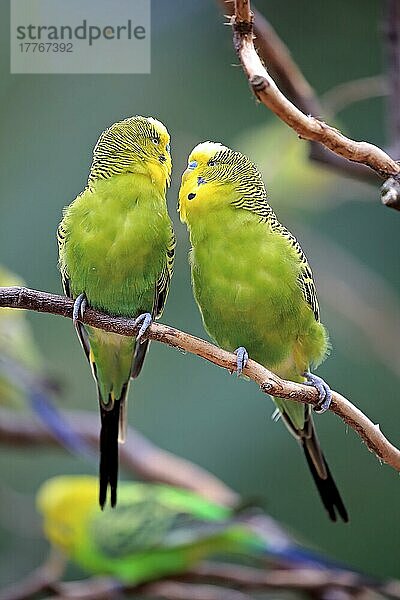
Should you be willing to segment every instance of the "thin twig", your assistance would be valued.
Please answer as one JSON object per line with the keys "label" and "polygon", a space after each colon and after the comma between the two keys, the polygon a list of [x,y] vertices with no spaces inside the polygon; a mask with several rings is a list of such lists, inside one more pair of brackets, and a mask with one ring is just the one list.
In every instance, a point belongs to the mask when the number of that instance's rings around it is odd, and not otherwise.
{"label": "thin twig", "polygon": [[390,583],[390,588],[394,594],[400,594],[399,582],[395,581],[389,583],[376,581],[369,577],[349,570],[345,570],[325,568],[301,567],[297,566],[264,570],[252,567],[220,562],[217,563],[206,561],[187,572],[187,577],[196,577],[202,580],[206,579],[221,584],[228,581],[240,589],[283,589],[313,592],[336,588],[351,592],[360,591],[369,587],[381,590]]}
{"label": "thin twig", "polygon": [[374,76],[366,77],[345,82],[338,85],[325,92],[321,98],[322,105],[327,113],[334,116],[345,108],[357,102],[388,95],[389,92],[387,78],[383,75],[376,75]]}
{"label": "thin twig", "polygon": [[[121,598],[121,595],[135,597],[139,594],[142,598],[146,597],[163,600],[252,600],[248,594],[225,587],[202,583],[188,583],[177,580],[162,580],[138,586],[121,585],[112,580],[102,579],[91,579],[84,581],[62,583],[52,586],[55,594],[48,596],[48,600],[109,600],[113,598]],[[229,581],[224,583],[229,586]]]}
{"label": "thin twig", "polygon": [[[324,106],[292,57],[289,50],[267,19],[259,11],[253,10],[254,20],[253,27],[255,36],[254,43],[261,59],[276,77],[283,91],[295,106],[307,115],[311,115],[320,119],[325,113]],[[370,183],[379,183],[382,178],[364,164],[352,162],[332,152],[322,144],[311,140],[309,158],[314,161],[345,176]],[[224,11],[231,17],[235,14],[235,6],[234,1],[218,0]]]}
{"label": "thin twig", "polygon": [[[283,90],[299,109],[308,114],[319,116],[323,115],[323,108],[313,89],[294,60],[288,48],[271,24],[260,12],[255,9],[253,10],[254,20],[253,26],[254,32],[254,43],[261,59],[268,64],[271,71],[275,75]],[[233,1],[219,0],[219,3],[223,11],[231,18],[235,13],[235,5]]]}
{"label": "thin twig", "polygon": [[316,118],[305,114],[294,106],[280,91],[266,69],[262,64],[253,44],[253,21],[249,0],[235,0],[235,15],[232,19],[234,45],[251,87],[257,98],[292,128],[301,138],[322,143],[332,151],[345,158],[368,166],[382,176],[392,176],[400,173],[400,166],[380,148],[366,142],[357,142],[344,136],[341,132]]}
{"label": "thin twig", "polygon": [[[245,592],[272,590],[291,590],[321,596],[325,592],[334,589],[352,595],[366,594],[376,592],[395,599],[400,598],[400,586],[398,581],[392,580],[381,582],[352,571],[326,568],[297,567],[288,565],[283,569],[272,565],[268,570],[231,563],[215,562],[206,561],[173,579],[168,578],[138,585],[126,585],[109,578],[92,578],[81,581],[59,582],[54,579],[54,573],[49,573],[48,579],[44,577],[36,581],[34,576],[29,577],[13,590],[9,587],[1,594],[0,599],[9,600],[26,600],[36,594],[43,592],[49,592],[48,600],[100,600],[129,595],[144,597],[162,598],[166,600],[247,600],[251,597]],[[43,567],[39,571],[46,572]]]}
{"label": "thin twig", "polygon": [[[396,599],[400,598],[400,590],[399,581],[393,580],[380,582],[355,572],[344,570],[325,568],[301,568],[288,565],[283,569],[273,565],[268,570],[231,563],[215,562],[206,561],[173,579],[162,579],[158,581],[136,585],[125,585],[108,578],[93,578],[82,581],[67,582],[43,581],[43,587],[35,592],[49,591],[51,600],[100,600],[134,594],[143,597],[155,597],[169,600],[247,600],[251,597],[244,592],[272,590],[290,590],[308,593],[320,597],[323,593],[333,589],[352,595],[357,595],[376,592]],[[13,596],[13,600],[27,600],[31,595]],[[25,585],[27,592],[30,587]]]}
{"label": "thin twig", "polygon": [[[275,82],[262,63],[255,49],[253,39],[253,15],[250,8],[250,0],[235,0],[235,12],[231,19],[234,47],[239,58],[252,90],[256,97],[261,102],[297,133],[300,138],[319,143],[318,147],[313,145],[311,155],[317,160],[323,160],[322,156],[327,152],[333,152],[336,156],[370,168],[381,177],[397,182],[400,175],[400,165],[380,148],[364,141],[355,141],[345,136],[338,130],[310,114],[306,114],[298,108],[280,91]],[[385,190],[382,196],[383,204],[400,210],[400,199],[396,186],[389,183],[390,190]]]}
{"label": "thin twig", "polygon": [[[358,408],[337,392],[334,392],[330,409],[359,434],[368,447],[383,462],[400,472],[400,451],[387,440],[380,430],[379,425],[373,423]],[[232,372],[236,370],[236,356],[210,343],[169,326],[153,323],[148,331],[148,338],[199,356]],[[72,319],[73,301],[65,297],[20,287],[0,287],[0,307],[21,308],[59,315]],[[282,379],[250,358],[244,370],[244,374],[260,386],[262,391],[273,396],[316,405],[319,399],[317,391],[312,387]],[[85,324],[124,335],[135,335],[138,328],[134,326],[134,320],[120,317],[113,317],[88,308],[82,320]]]}
{"label": "thin twig", "polygon": [[4,588],[0,589],[0,600],[23,600],[36,597],[39,594],[50,590],[52,585],[57,583],[64,573],[66,565],[66,559],[56,551],[52,551],[46,561],[40,567],[35,570],[27,577],[17,583],[12,584]]}

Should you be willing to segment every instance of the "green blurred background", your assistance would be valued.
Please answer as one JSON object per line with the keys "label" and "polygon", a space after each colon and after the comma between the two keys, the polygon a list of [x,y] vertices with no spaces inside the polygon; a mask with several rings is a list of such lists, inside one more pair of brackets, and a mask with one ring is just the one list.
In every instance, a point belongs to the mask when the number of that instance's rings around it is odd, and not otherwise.
{"label": "green blurred background", "polygon": [[[174,169],[168,204],[176,228],[177,248],[175,275],[163,321],[202,337],[205,333],[191,292],[187,259],[189,247],[187,233],[176,213],[177,191],[188,153],[199,140],[217,140],[245,152],[262,168],[272,204],[281,220],[298,236],[314,268],[323,318],[331,334],[334,351],[318,373],[368,414],[394,443],[399,442],[399,298],[400,288],[398,214],[379,205],[378,190],[340,178],[307,163],[307,147],[262,106],[256,105],[232,50],[231,35],[214,0],[154,0],[152,4],[152,75],[9,75],[9,2],[0,2],[0,124],[1,172],[0,261],[23,276],[30,287],[60,293],[55,232],[62,210],[85,186],[93,146],[101,130],[116,121],[134,114],[152,115],[163,121],[171,132]],[[350,512],[350,525],[331,525],[321,507],[300,452],[281,424],[271,422],[272,404],[252,383],[241,381],[202,360],[154,343],[139,381],[131,387],[129,421],[160,446],[205,466],[246,497],[260,497],[268,511],[307,541],[337,558],[373,574],[400,577],[400,486],[398,474],[378,462],[352,430],[331,413],[316,419],[323,445]],[[319,95],[341,82],[382,72],[384,68],[380,35],[383,8],[378,0],[338,0],[334,3],[264,0],[256,5],[268,15]],[[1,486],[0,521],[0,583],[13,582],[41,563],[48,548],[42,540],[34,519],[33,495],[39,484],[51,475],[89,470],[85,463],[50,450],[20,451],[2,447],[0,457]],[[95,386],[69,320],[33,313],[29,317],[52,372],[64,382],[64,407],[91,409],[97,421]],[[353,138],[386,144],[385,100],[379,97],[351,106],[340,113],[338,122]]]}

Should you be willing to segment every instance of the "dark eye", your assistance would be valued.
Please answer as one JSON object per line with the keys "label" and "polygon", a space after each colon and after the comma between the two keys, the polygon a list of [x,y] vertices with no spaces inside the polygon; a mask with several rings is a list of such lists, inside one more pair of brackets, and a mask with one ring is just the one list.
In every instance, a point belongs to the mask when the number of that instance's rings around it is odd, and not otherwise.
{"label": "dark eye", "polygon": [[158,145],[160,140],[159,139],[159,138],[154,137],[153,139],[152,137],[152,142],[157,145]]}
{"label": "dark eye", "polygon": [[209,165],[207,166],[214,166],[216,164],[214,160],[212,159],[210,159],[207,164]]}

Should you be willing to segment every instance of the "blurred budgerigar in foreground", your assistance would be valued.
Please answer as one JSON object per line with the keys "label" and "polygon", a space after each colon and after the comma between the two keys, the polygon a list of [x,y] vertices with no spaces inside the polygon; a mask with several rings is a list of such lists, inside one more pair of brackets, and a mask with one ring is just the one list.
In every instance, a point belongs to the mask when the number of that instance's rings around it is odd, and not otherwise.
{"label": "blurred budgerigar in foreground", "polygon": [[255,557],[264,557],[297,564],[327,565],[321,557],[295,544],[282,544],[281,539],[257,534],[245,516],[235,515],[232,510],[206,500],[194,492],[165,485],[121,482],[117,507],[113,510],[107,507],[101,512],[97,502],[98,481],[93,476],[60,476],[49,480],[42,485],[37,497],[37,508],[43,515],[43,526],[45,535],[53,546],[63,551],[66,556],[90,574],[107,575],[125,583],[137,584],[172,574],[182,573],[204,558],[219,554],[228,554]]}
{"label": "blurred budgerigar in foreground", "polygon": [[[167,296],[172,275],[175,239],[166,204],[166,191],[171,175],[170,137],[164,125],[156,119],[136,116],[114,124],[102,133],[94,149],[87,187],[66,209],[58,229],[59,263],[65,293],[75,300],[74,323],[97,385],[101,417],[100,450],[100,483],[99,500],[101,507],[105,505],[109,487],[111,505],[115,506],[117,498],[118,460],[118,439],[123,442],[126,417],[126,402],[130,378],[139,376],[149,341],[141,339],[153,319],[161,316]],[[77,320],[87,306],[115,315],[136,318],[141,327],[136,338],[124,336],[83,325]]]}
{"label": "blurred budgerigar in foreground", "polygon": [[[82,439],[65,420],[54,404],[55,394],[55,382],[50,379],[45,371],[44,360],[35,342],[25,311],[18,309],[0,308],[0,406],[9,407],[18,411],[32,410],[45,426],[65,448],[75,453],[88,453],[88,448]],[[0,265],[0,287],[25,285],[23,281],[16,275]]]}
{"label": "blurred budgerigar in foreground", "polygon": [[[331,392],[325,381],[309,372],[323,361],[329,348],[328,335],[321,322],[313,275],[303,251],[295,238],[278,220],[268,202],[266,190],[258,170],[245,156],[218,143],[204,142],[195,147],[189,157],[187,169],[183,175],[179,198],[180,217],[188,226],[192,248],[190,258],[194,291],[207,331],[220,346],[237,354],[238,375],[242,372],[249,355],[284,378],[313,385],[318,391],[320,399],[318,412],[323,412],[330,406]],[[331,519],[335,521],[338,514],[344,521],[348,520],[347,512],[320,447],[314,427],[310,406],[289,400],[273,398],[284,423],[300,444],[323,503]]]}

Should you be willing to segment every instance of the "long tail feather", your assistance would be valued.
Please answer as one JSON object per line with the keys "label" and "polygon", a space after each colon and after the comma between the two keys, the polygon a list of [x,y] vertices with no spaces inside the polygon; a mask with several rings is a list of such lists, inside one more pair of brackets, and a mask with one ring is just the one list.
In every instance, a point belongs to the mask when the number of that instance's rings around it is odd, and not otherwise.
{"label": "long tail feather", "polygon": [[[344,522],[349,522],[348,514],[326,461],[322,453],[316,436],[309,438],[302,438],[301,441],[303,449],[309,468],[323,504],[328,513],[331,520],[337,521],[337,512]],[[316,456],[321,456],[322,463],[316,463]],[[321,477],[322,470],[326,473],[326,477]]]}
{"label": "long tail feather", "polygon": [[103,510],[107,499],[108,488],[110,488],[110,503],[112,507],[116,507],[117,499],[118,469],[119,465],[119,443],[124,441],[125,437],[126,423],[127,395],[129,387],[129,379],[122,387],[121,394],[118,399],[108,398],[108,403],[104,403],[98,387],[99,402],[101,418],[100,447],[100,458],[99,477],[100,481],[99,494],[99,504]]}
{"label": "long tail feather", "polygon": [[116,506],[117,498],[118,466],[119,459],[118,440],[121,401],[117,400],[112,403],[112,407],[108,409],[104,407],[103,403],[100,403],[101,421],[100,446],[100,460],[99,475],[100,479],[99,496],[99,502],[102,509],[104,508],[107,498],[108,489],[110,486],[110,502],[112,507]]}
{"label": "long tail feather", "polygon": [[338,514],[344,522],[349,522],[348,514],[327,463],[321,449],[315,429],[311,413],[311,409],[308,405],[305,409],[305,416],[304,427],[301,429],[295,426],[287,412],[282,412],[282,418],[289,430],[300,443],[303,449],[312,476],[323,504],[331,520],[336,522]]}
{"label": "long tail feather", "polygon": [[142,342],[136,342],[135,351],[132,366],[131,376],[133,379],[138,377],[140,373],[147,353],[150,340],[147,339]]}

